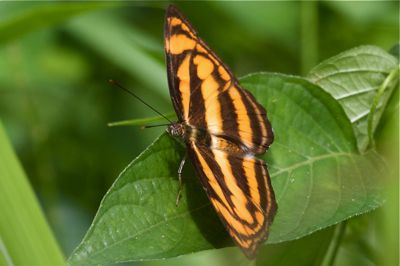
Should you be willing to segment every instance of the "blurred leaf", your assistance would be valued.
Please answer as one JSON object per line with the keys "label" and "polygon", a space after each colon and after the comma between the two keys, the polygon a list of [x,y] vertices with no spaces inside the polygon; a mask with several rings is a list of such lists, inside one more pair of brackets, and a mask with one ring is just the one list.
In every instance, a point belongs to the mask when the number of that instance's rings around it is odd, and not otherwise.
{"label": "blurred leaf", "polygon": [[[14,39],[26,33],[53,25],[61,22],[79,14],[89,11],[101,8],[106,6],[110,6],[110,4],[98,3],[38,3],[29,6],[29,9],[26,9],[15,16],[8,16],[6,20],[0,21],[0,44]],[[2,8],[7,8],[4,3],[3,4]],[[19,3],[21,7],[24,4]]]}
{"label": "blurred leaf", "polygon": [[334,230],[334,226],[314,233],[298,240],[289,241],[284,243],[267,245],[261,249],[258,256],[256,265],[263,266],[267,266],[271,265],[276,266],[281,266],[294,265],[301,266],[322,265],[322,263],[330,245]]}
{"label": "blurred leaf", "polygon": [[388,1],[385,5],[380,1],[323,1],[325,5],[329,6],[348,19],[360,24],[365,25],[372,22],[381,20],[386,20],[389,18],[393,18],[393,16],[387,14],[393,14],[397,13],[396,17],[398,17],[398,4],[394,1]]}
{"label": "blurred leaf", "polygon": [[[278,202],[279,210],[271,229],[269,243],[275,243],[296,239],[346,219],[352,216],[372,210],[381,204],[379,180],[383,170],[382,162],[373,151],[365,156],[358,155],[356,144],[349,121],[338,103],[319,87],[303,79],[276,74],[256,74],[242,78],[242,83],[267,109],[275,131],[276,139],[267,156],[274,188]],[[196,178],[192,168],[186,167],[184,174],[186,192],[178,207],[174,206],[178,188],[177,171],[180,161],[184,154],[184,149],[177,141],[164,134],[128,166],[121,174],[104,198],[90,229],[82,242],[69,259],[70,265],[91,264],[104,264],[132,260],[165,258],[211,248],[227,246],[231,241],[218,219]]]}
{"label": "blurred leaf", "polygon": [[6,265],[64,265],[64,259],[41,210],[39,204],[27,179],[9,142],[1,123],[0,124],[0,208],[1,212],[0,221],[0,264],[3,260]]}
{"label": "blurred leaf", "polygon": [[[211,2],[213,6],[219,8],[220,12],[232,18],[236,23],[240,27],[247,33],[251,33],[259,38],[260,36],[278,40],[282,44],[290,47],[294,46],[294,39],[296,38],[297,24],[299,18],[298,7],[299,9],[299,4],[295,2],[261,2],[263,1],[236,2],[226,3],[222,1],[214,1],[216,2]],[[283,17],[282,14],[286,14]]]}
{"label": "blurred leaf", "polygon": [[397,89],[393,94],[383,115],[376,133],[377,141],[376,145],[379,152],[384,155],[389,166],[391,174],[385,177],[386,189],[386,194],[387,200],[383,207],[379,209],[378,223],[374,223],[374,236],[372,237],[378,244],[374,246],[377,251],[378,265],[399,265],[399,209],[399,163],[400,159],[399,146],[399,120],[399,90]]}
{"label": "blurred leaf", "polygon": [[249,261],[247,257],[237,248],[227,248],[215,250],[208,250],[176,257],[163,260],[154,260],[139,262],[135,262],[135,265],[140,266],[175,266],[179,265],[202,266],[206,265],[209,266],[230,266],[234,265],[247,266],[255,266],[255,260]]}
{"label": "blurred leaf", "polygon": [[338,248],[337,253],[334,259],[334,265],[342,266],[361,265],[371,266],[376,265],[386,265],[384,264],[379,264],[377,258],[376,253],[379,249],[380,244],[376,236],[377,232],[377,215],[381,210],[380,208],[378,211],[350,219],[347,223],[340,246]]}
{"label": "blurred leaf", "polygon": [[[149,89],[153,90],[166,99],[169,99],[167,84],[166,73],[164,62],[153,57],[150,52],[143,48],[143,43],[149,42],[150,36],[143,40],[139,37],[144,35],[137,36],[138,30],[134,30],[134,25],[129,25],[121,21],[117,18],[108,13],[93,13],[73,20],[68,26],[69,31],[100,54],[123,69],[148,87]],[[160,55],[164,52],[160,48]],[[164,42],[160,37],[160,43]]]}
{"label": "blurred leaf", "polygon": [[49,212],[49,222],[52,218],[53,222],[52,227],[59,243],[61,247],[65,254],[70,254],[75,248],[79,243],[80,240],[84,235],[87,229],[90,224],[92,217],[91,213],[88,212],[87,209],[83,209],[81,206],[67,198],[63,197],[61,200],[57,201],[55,206]]}
{"label": "blurred leaf", "polygon": [[353,126],[358,143],[358,147],[361,152],[365,151],[369,144],[368,133],[368,123],[369,115],[373,106],[374,99],[379,89],[384,86],[376,106],[376,110],[372,113],[374,122],[371,126],[372,131],[374,131],[385,108],[388,100],[395,87],[393,82],[386,85],[389,73],[398,69],[398,60],[380,48],[372,46],[361,46],[344,52],[338,55],[324,61],[313,69],[309,74],[309,79],[313,82],[320,86],[334,97],[343,107]]}
{"label": "blurred leaf", "polygon": [[389,52],[391,54],[397,58],[399,61],[400,55],[400,43],[395,43],[397,44],[393,45]]}

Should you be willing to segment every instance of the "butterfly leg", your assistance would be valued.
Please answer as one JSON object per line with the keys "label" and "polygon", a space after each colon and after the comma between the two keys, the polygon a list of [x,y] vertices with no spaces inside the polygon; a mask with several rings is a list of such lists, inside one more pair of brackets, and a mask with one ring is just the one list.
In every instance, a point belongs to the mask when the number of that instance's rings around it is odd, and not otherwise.
{"label": "butterfly leg", "polygon": [[176,200],[176,206],[178,206],[179,202],[182,192],[183,187],[182,176],[183,169],[187,156],[187,154],[185,154],[185,155],[181,161],[178,171],[179,186],[177,195]]}

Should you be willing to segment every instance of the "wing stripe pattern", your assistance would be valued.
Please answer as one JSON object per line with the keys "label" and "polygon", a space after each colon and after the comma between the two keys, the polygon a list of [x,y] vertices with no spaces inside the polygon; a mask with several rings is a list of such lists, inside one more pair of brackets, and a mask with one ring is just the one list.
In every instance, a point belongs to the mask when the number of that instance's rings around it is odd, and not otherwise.
{"label": "wing stripe pattern", "polygon": [[[197,90],[201,88],[202,81],[210,83],[215,81],[221,86],[232,78],[228,69],[207,46],[202,40],[197,37],[197,34],[188,21],[175,9],[167,13],[167,21],[165,25],[165,45],[168,73],[168,79],[171,97],[173,101],[174,108],[179,117],[179,121],[184,121],[189,122],[189,111],[187,108],[188,105],[182,103],[183,101],[192,102],[193,99],[201,99],[196,96]],[[174,69],[183,68],[182,63],[189,57],[190,65],[190,77],[175,75]],[[201,111],[197,110],[190,115],[196,118]],[[182,80],[190,84],[190,86],[179,86]],[[192,94],[188,97],[188,91]],[[209,76],[213,76],[214,80]]]}
{"label": "wing stripe pattern", "polygon": [[[266,133],[265,110],[255,102],[253,98],[244,89],[239,89],[236,81],[227,68],[221,62],[201,40],[196,37],[197,35],[188,22],[184,19],[180,17],[170,17],[167,26],[165,42],[166,42],[167,62],[169,69],[178,69],[177,75],[169,75],[170,88],[175,108],[177,113],[183,113],[183,117],[179,117],[181,121],[186,121],[193,125],[201,126],[205,127],[205,120],[204,114],[208,107],[215,105],[216,97],[219,93],[226,97],[222,91],[228,91],[232,98],[237,99],[235,104],[236,110],[243,113],[243,118],[240,118],[240,129],[232,132],[238,132],[237,140],[244,140],[249,149],[257,153],[263,153],[268,145],[266,140],[261,139]],[[236,128],[234,119],[230,118],[225,122],[229,125],[222,126],[217,124],[217,128]],[[249,119],[249,115],[253,115],[255,119]],[[252,125],[246,125],[248,120]],[[204,103],[200,102],[203,98]]]}
{"label": "wing stripe pattern", "polygon": [[[206,112],[205,108],[204,101],[202,101],[203,97],[203,92],[201,88],[202,82],[195,73],[196,73],[196,66],[193,61],[194,61],[193,54],[191,54],[190,77],[190,96],[187,98],[191,100],[190,101],[189,113],[185,120],[192,125],[205,125],[204,128],[206,128],[207,124],[205,118],[205,112]],[[200,114],[195,116],[194,117],[194,113]],[[195,119],[190,119],[191,116]],[[192,100],[194,98],[197,100]]]}
{"label": "wing stripe pattern", "polygon": [[[229,120],[230,124],[239,124],[239,126],[237,130],[239,137],[249,149],[254,150],[254,145],[258,143],[253,143],[253,136],[255,135],[252,128],[251,129],[250,121],[255,119],[249,119],[248,114],[254,110],[250,110],[250,106],[244,102],[241,94],[238,89],[234,87],[229,90],[229,94],[233,104],[233,110],[236,115],[235,120]],[[241,114],[240,124],[238,123],[238,118],[237,114]]]}
{"label": "wing stripe pattern", "polygon": [[[245,106],[246,110],[246,116],[249,114],[253,114],[254,119],[240,119],[241,123],[244,123],[241,121],[247,121],[248,123],[244,129],[242,129],[242,132],[251,132],[248,137],[244,136],[242,137],[250,143],[249,145],[253,144],[252,150],[253,150],[257,153],[262,152],[266,149],[261,148],[261,151],[256,148],[259,147],[263,147],[262,143],[262,139],[257,133],[262,131],[265,126],[264,121],[262,121],[264,115],[265,117],[265,112],[261,112],[257,110],[256,106],[248,99],[247,95],[244,90],[236,89],[234,90],[241,96],[239,97]],[[261,134],[262,137],[265,134]]]}
{"label": "wing stripe pattern", "polygon": [[[230,119],[225,119],[221,121],[222,125],[217,125],[219,126],[217,127],[222,128],[221,134],[223,131],[226,135],[229,132],[237,132],[240,134],[238,131],[239,127],[238,126],[238,116],[235,107],[234,103],[230,95],[225,91],[219,95],[218,99],[221,105],[222,107],[223,105],[221,116],[225,118],[229,118]],[[210,129],[213,126],[209,126]]]}
{"label": "wing stripe pattern", "polygon": [[[217,117],[220,115],[220,112],[212,112],[212,109],[217,105],[221,105],[217,100],[219,94],[224,87],[227,82],[221,78],[218,74],[218,69],[216,66],[208,56],[202,56],[196,55],[194,58],[194,64],[197,68],[192,72],[191,79],[194,79],[193,85],[198,84],[197,86],[193,86],[191,91],[190,100],[192,102],[197,102],[197,104],[201,104],[205,107],[202,110],[194,108],[190,110],[189,116],[187,119],[190,124],[197,126],[204,127],[201,120],[199,122],[199,117],[207,115],[202,111],[211,112],[210,116],[213,115]],[[213,123],[218,124],[222,124],[222,119],[211,119],[211,121],[206,120],[208,125]],[[209,103],[211,99],[212,104]]]}
{"label": "wing stripe pattern", "polygon": [[203,186],[212,204],[233,240],[240,246],[248,257],[253,258],[256,254],[257,248],[266,237],[277,208],[274,196],[265,162],[253,156],[264,153],[273,140],[273,133],[264,109],[249,92],[241,88],[238,82],[229,69],[198,36],[196,32],[190,24],[175,7],[170,6],[167,11],[165,27],[165,45],[169,87],[172,101],[180,123],[185,125],[185,139],[188,149],[188,153]]}
{"label": "wing stripe pattern", "polygon": [[[211,150],[206,147],[202,147],[192,144],[189,154],[201,178],[200,179],[214,207],[221,217],[222,222],[223,222],[231,235],[237,243],[248,250],[248,256],[254,250],[261,240],[265,239],[268,233],[266,229],[272,221],[276,207],[273,195],[266,184],[267,175],[264,162],[258,159],[252,158],[243,158],[233,155],[227,155],[224,151]],[[267,202],[266,199],[272,199]]]}
{"label": "wing stripe pattern", "polygon": [[[190,51],[195,48],[196,42],[194,34],[182,20],[181,18],[172,15],[167,13],[167,22],[165,23],[164,36],[166,56],[169,88],[171,97],[175,111],[178,116],[179,121],[185,121],[185,119],[188,115],[188,111],[190,95],[190,75],[189,73]],[[177,72],[181,69],[180,76]]]}
{"label": "wing stripe pattern", "polygon": [[256,115],[258,121],[252,120],[251,121],[251,122],[260,126],[260,130],[258,130],[257,126],[254,126],[254,137],[253,139],[254,143],[258,143],[261,147],[262,146],[264,151],[260,151],[258,152],[263,153],[269,146],[273,141],[273,135],[272,128],[269,121],[266,118],[266,111],[263,106],[259,105],[253,95],[252,95],[248,92],[246,90],[242,90],[242,92],[245,96],[255,111],[254,112]]}

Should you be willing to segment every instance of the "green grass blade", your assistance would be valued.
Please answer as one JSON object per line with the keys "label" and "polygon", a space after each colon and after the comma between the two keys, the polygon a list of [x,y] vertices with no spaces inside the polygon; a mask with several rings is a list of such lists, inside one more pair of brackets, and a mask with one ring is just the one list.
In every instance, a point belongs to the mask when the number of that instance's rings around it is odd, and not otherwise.
{"label": "green grass blade", "polygon": [[1,123],[0,124],[0,208],[1,212],[0,219],[0,264],[11,265],[29,265],[33,266],[38,265],[52,265],[56,266],[65,264],[63,256],[46,221],[39,204],[7,137]]}

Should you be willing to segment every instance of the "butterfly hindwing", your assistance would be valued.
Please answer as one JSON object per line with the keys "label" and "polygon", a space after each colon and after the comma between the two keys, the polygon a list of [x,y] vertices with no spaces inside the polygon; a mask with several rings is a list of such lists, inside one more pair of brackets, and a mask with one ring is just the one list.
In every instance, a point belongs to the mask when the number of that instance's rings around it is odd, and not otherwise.
{"label": "butterfly hindwing", "polygon": [[[224,137],[243,147],[246,150],[255,154],[261,154],[265,152],[273,140],[273,135],[270,124],[266,117],[265,109],[255,101],[254,97],[247,91],[239,87],[237,83],[224,90],[204,96],[204,103],[206,127],[211,134]],[[194,117],[202,116],[200,113]]]}
{"label": "butterfly hindwing", "polygon": [[189,151],[189,155],[194,165],[202,184],[205,189],[212,204],[233,240],[243,249],[247,256],[251,258],[255,256],[257,248],[267,236],[269,226],[272,222],[277,207],[276,205],[273,191],[270,182],[267,169],[264,161],[253,157],[247,157],[236,154],[230,154],[222,150],[212,149],[192,142]]}

